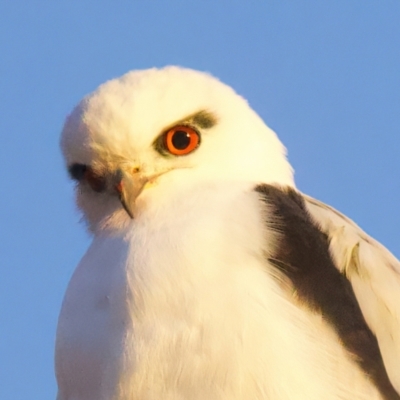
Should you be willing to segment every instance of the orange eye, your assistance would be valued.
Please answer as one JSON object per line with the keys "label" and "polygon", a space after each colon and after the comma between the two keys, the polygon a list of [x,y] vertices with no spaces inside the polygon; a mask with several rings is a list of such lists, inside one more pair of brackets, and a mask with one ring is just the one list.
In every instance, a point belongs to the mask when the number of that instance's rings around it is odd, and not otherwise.
{"label": "orange eye", "polygon": [[105,177],[95,173],[92,169],[88,167],[85,171],[84,174],[84,178],[91,188],[94,191],[99,193],[104,191],[106,188],[106,182]]}
{"label": "orange eye", "polygon": [[170,129],[164,136],[164,146],[167,151],[172,154],[177,156],[189,154],[197,148],[200,142],[200,136],[198,132],[194,129],[188,126],[183,125],[179,125]]}

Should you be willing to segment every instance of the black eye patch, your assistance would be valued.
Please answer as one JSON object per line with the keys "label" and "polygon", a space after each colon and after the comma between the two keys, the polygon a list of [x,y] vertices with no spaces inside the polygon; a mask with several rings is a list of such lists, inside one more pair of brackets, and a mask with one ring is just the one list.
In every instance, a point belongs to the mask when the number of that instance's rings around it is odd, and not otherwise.
{"label": "black eye patch", "polygon": [[76,164],[73,164],[68,167],[68,171],[71,178],[72,179],[77,181],[81,181],[83,178],[85,174],[85,173],[88,169],[87,165],[75,163]]}

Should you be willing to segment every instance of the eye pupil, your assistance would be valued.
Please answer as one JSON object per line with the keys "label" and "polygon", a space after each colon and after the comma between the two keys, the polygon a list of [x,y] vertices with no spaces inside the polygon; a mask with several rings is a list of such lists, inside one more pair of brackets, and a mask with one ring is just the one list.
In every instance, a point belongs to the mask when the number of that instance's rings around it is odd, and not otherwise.
{"label": "eye pupil", "polygon": [[98,192],[98,193],[103,192],[106,188],[106,180],[104,176],[94,172],[92,168],[86,165],[77,163],[71,165],[68,169],[71,178],[79,182],[83,181],[87,183],[93,191]]}
{"label": "eye pupil", "polygon": [[172,143],[175,148],[179,150],[183,150],[187,148],[190,144],[191,140],[190,136],[187,132],[179,130],[174,133],[174,134],[172,138]]}
{"label": "eye pupil", "polygon": [[163,150],[164,151],[176,156],[182,156],[187,155],[196,150],[199,145],[201,140],[200,135],[196,129],[190,126],[184,125],[178,125],[173,127],[167,131],[161,136],[159,138],[160,153],[163,154]]}
{"label": "eye pupil", "polygon": [[91,170],[87,170],[85,174],[85,178],[87,183],[88,183],[92,190],[98,193],[105,191],[106,187],[106,181],[104,177],[96,174]]}

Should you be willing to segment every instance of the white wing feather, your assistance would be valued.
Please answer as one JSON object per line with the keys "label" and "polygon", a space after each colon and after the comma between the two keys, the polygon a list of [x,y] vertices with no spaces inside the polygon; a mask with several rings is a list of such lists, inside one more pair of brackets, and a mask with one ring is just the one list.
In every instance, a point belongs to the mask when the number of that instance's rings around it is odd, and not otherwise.
{"label": "white wing feather", "polygon": [[322,230],[330,238],[330,251],[337,267],[350,281],[364,317],[369,327],[376,336],[388,375],[395,389],[400,393],[400,262],[381,244],[369,236],[351,220],[333,208],[308,196],[303,195],[308,209],[311,215]]}

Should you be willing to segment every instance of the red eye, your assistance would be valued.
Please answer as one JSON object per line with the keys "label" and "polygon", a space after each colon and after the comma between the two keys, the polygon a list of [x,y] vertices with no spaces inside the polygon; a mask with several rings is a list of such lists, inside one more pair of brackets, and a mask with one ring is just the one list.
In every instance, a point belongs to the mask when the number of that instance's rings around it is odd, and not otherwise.
{"label": "red eye", "polygon": [[89,166],[84,173],[84,178],[93,191],[98,192],[103,192],[106,188],[106,182],[105,177],[95,173]]}
{"label": "red eye", "polygon": [[183,125],[179,125],[170,129],[164,136],[164,145],[166,150],[170,153],[174,155],[186,155],[190,153],[195,150],[198,146],[200,142],[200,136],[196,130],[188,126]]}

